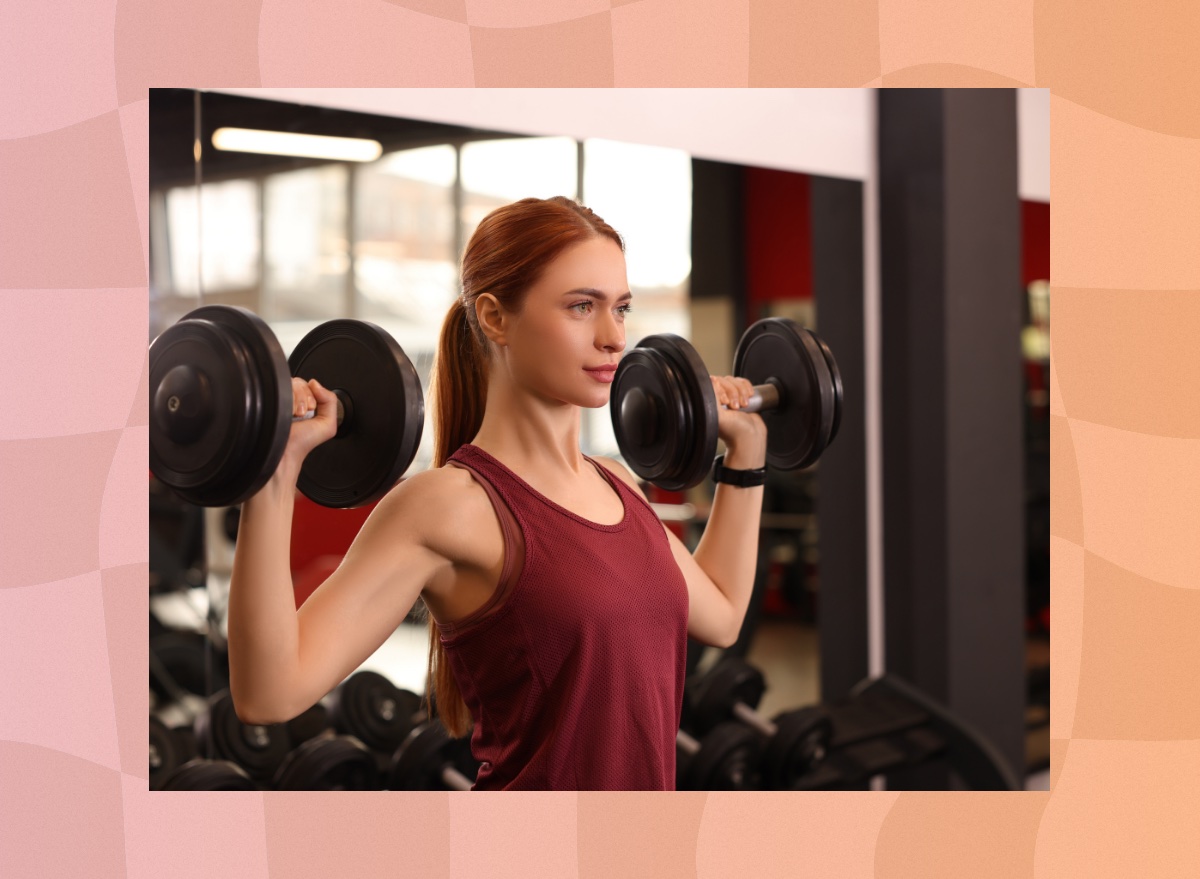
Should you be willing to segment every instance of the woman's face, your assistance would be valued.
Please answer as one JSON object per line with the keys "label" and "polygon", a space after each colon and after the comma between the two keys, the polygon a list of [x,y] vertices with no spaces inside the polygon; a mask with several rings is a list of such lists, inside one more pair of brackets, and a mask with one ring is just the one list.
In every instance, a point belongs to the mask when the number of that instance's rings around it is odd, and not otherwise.
{"label": "woman's face", "polygon": [[609,238],[593,238],[565,250],[548,266],[539,280],[527,292],[519,314],[505,314],[507,344],[500,350],[516,381],[549,399],[594,409],[608,404],[613,371],[625,346],[625,317],[631,302],[624,256],[619,246]]}

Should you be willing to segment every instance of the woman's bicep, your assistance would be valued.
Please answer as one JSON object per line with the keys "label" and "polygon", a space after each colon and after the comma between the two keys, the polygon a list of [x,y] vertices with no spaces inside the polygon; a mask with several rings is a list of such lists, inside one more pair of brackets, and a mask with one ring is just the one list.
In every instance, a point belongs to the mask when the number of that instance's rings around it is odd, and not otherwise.
{"label": "woman's bicep", "polygon": [[689,597],[688,634],[697,641],[719,647],[729,646],[736,634],[732,632],[733,609],[728,599],[699,565],[684,543],[664,525],[664,529],[674,558],[684,576]]}
{"label": "woman's bicep", "polygon": [[297,704],[293,706],[298,714],[317,701],[366,660],[392,634],[417,601],[426,585],[452,563],[428,548],[424,530],[430,517],[421,515],[423,490],[405,491],[402,485],[378,504],[360,530],[336,570],[309,596],[298,612],[299,635],[298,680],[294,682]]}

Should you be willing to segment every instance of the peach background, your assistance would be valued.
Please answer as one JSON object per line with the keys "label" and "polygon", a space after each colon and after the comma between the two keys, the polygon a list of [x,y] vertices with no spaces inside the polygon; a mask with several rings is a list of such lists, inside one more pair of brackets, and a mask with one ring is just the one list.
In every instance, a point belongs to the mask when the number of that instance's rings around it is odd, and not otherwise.
{"label": "peach background", "polygon": [[[1200,876],[1200,358],[1200,107],[1195,80],[1200,8],[1189,0],[1160,4],[1157,18],[1113,0],[932,0],[919,4],[888,0],[524,0],[210,0],[11,0],[0,16],[0,316],[4,419],[0,420],[0,875],[9,876],[596,876],[1047,877],[1051,876]],[[148,794],[145,755],[146,464],[148,452],[146,360],[147,91],[148,86],[1037,86],[1051,89],[1053,205],[1053,705],[1051,794],[542,794],[469,797],[445,794]]]}

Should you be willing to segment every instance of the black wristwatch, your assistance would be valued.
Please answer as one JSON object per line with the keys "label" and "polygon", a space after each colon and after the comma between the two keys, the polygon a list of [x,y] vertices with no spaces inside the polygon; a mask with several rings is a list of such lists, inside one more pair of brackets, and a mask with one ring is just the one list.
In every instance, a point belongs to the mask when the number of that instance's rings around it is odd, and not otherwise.
{"label": "black wristwatch", "polygon": [[761,486],[765,483],[766,467],[755,469],[740,470],[730,469],[723,466],[724,456],[717,456],[714,462],[713,473],[714,482],[728,484],[740,487],[754,487]]}

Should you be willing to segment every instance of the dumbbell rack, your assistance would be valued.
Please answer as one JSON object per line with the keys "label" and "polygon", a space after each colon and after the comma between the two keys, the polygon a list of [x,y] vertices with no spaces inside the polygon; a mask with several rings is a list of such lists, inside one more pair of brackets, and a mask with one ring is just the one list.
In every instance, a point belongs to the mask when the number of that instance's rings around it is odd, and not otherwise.
{"label": "dumbbell rack", "polygon": [[1018,790],[1022,788],[996,748],[966,723],[911,685],[892,674],[861,682],[846,699],[824,705],[832,720],[833,735],[826,759],[801,779],[794,790],[854,789],[863,787],[874,776],[938,760],[945,762],[969,790]]}

